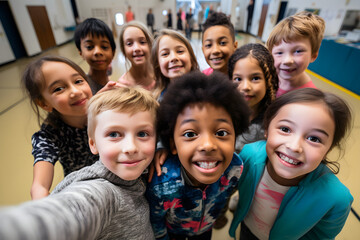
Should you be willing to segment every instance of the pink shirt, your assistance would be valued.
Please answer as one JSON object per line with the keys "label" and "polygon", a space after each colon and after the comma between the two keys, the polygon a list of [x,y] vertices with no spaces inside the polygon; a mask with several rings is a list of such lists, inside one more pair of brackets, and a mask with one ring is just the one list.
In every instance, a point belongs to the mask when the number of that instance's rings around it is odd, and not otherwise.
{"label": "pink shirt", "polygon": [[296,89],[307,88],[313,88],[317,89],[317,88],[312,81],[310,81],[301,86],[290,90],[284,90],[280,88],[277,90],[276,97],[278,97],[288,92],[292,91]]}
{"label": "pink shirt", "polygon": [[210,67],[210,68],[203,70],[202,73],[203,73],[208,76],[208,75],[212,74],[214,70]]}

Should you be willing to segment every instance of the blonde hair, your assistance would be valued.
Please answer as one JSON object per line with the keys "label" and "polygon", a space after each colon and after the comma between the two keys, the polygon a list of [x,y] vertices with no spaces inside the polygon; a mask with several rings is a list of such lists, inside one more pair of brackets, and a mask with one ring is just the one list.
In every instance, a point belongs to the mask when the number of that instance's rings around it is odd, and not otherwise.
{"label": "blonde hair", "polygon": [[153,42],[153,37],[152,35],[146,26],[142,23],[138,21],[134,20],[130,22],[123,25],[123,27],[121,28],[119,40],[120,44],[120,49],[126,60],[125,46],[124,48],[125,43],[123,38],[125,30],[129,27],[135,27],[141,30],[144,34],[150,50],[151,50]]}
{"label": "blonde hair", "polygon": [[156,84],[155,88],[153,92],[155,98],[158,98],[163,90],[167,87],[170,82],[170,79],[164,76],[161,72],[161,71],[158,58],[159,44],[160,41],[163,36],[168,36],[177,40],[183,43],[186,47],[190,55],[191,67],[191,71],[195,70],[199,70],[199,66],[197,62],[196,57],[190,43],[188,41],[183,35],[178,32],[174,30],[166,29],[162,29],[155,39],[151,53],[151,61],[153,65],[155,77],[156,79]]}
{"label": "blonde hair", "polygon": [[311,44],[311,50],[312,56],[318,53],[324,33],[325,27],[325,21],[321,17],[309,12],[303,11],[291,16],[284,19],[275,26],[270,34],[266,44],[270,52],[272,52],[273,47],[280,44],[282,41],[289,42],[305,38],[309,39]]}
{"label": "blonde hair", "polygon": [[145,111],[149,111],[154,118],[154,125],[156,120],[156,114],[157,108],[159,104],[152,96],[150,92],[140,87],[125,87],[121,88],[117,88],[113,89],[100,93],[99,93],[92,97],[88,104],[88,137],[94,137],[95,128],[97,123],[96,116],[105,111],[110,110],[132,114]]}

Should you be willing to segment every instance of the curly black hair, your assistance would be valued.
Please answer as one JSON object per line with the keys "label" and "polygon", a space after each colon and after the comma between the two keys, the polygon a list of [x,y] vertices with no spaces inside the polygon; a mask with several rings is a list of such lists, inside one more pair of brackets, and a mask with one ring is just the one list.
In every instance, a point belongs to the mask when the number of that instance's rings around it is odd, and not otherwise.
{"label": "curly black hair", "polygon": [[174,130],[178,116],[185,108],[191,104],[202,103],[209,103],[215,106],[224,108],[230,115],[233,123],[236,137],[244,132],[248,129],[249,121],[250,109],[240,93],[237,89],[237,85],[231,82],[226,75],[216,72],[208,76],[197,71],[193,71],[182,76],[172,83],[169,86],[159,107],[157,115],[157,131],[164,146],[170,151],[170,141],[173,137]]}
{"label": "curly black hair", "polygon": [[265,78],[266,86],[266,93],[264,97],[261,101],[260,106],[259,113],[262,114],[264,113],[266,109],[275,99],[278,88],[279,83],[277,74],[276,70],[274,66],[274,61],[272,55],[266,47],[259,43],[251,43],[242,46],[236,50],[230,58],[228,64],[228,75],[230,79],[232,79],[235,65],[238,60],[245,58],[249,56],[255,59],[258,63],[260,68],[261,68]]}
{"label": "curly black hair", "polygon": [[235,41],[235,32],[234,27],[229,18],[227,15],[221,12],[214,12],[214,13],[210,15],[210,17],[206,19],[205,23],[203,25],[203,30],[202,32],[204,37],[204,35],[205,31],[209,28],[215,26],[223,26],[229,29],[233,41]]}
{"label": "curly black hair", "polygon": [[84,39],[87,35],[96,36],[107,37],[110,43],[113,53],[116,49],[116,45],[114,39],[113,34],[111,30],[106,23],[99,19],[93,18],[86,18],[82,23],[77,26],[75,31],[74,38],[75,43],[77,48],[81,53],[81,39]]}

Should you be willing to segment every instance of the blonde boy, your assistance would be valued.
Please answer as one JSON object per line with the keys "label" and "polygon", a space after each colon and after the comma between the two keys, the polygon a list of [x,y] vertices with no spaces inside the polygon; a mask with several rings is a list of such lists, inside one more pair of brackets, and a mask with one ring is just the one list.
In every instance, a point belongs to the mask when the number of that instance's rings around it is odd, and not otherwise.
{"label": "blonde boy", "polygon": [[156,111],[158,104],[148,91],[140,88],[117,88],[95,95],[90,101],[88,111],[88,132],[91,151],[95,154],[99,154],[100,159],[92,165],[67,175],[48,197],[25,203],[19,206],[0,209],[0,239],[135,239],[155,239],[149,220],[149,206],[144,196],[146,185],[140,176],[152,161],[155,152],[156,134],[155,125]]}
{"label": "blonde boy", "polygon": [[279,88],[277,92],[277,97],[285,93],[295,89],[309,87],[316,88],[310,78],[305,71],[310,63],[315,61],[318,55],[321,42],[323,38],[325,27],[325,21],[320,17],[309,12],[301,12],[291,16],[287,17],[277,24],[272,31],[268,39],[266,44],[269,50],[273,54],[275,67],[279,78]]}

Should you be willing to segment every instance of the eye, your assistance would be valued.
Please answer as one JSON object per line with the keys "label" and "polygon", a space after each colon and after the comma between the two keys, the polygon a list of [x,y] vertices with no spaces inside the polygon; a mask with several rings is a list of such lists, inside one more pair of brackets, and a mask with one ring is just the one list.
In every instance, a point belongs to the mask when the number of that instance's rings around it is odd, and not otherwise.
{"label": "eye", "polygon": [[178,52],[177,53],[181,54],[185,52],[184,50],[180,49],[176,51]]}
{"label": "eye", "polygon": [[284,52],[279,51],[274,53],[276,54],[274,55],[280,55]]}
{"label": "eye", "polygon": [[314,136],[310,136],[306,138],[308,139],[308,140],[312,142],[319,143],[321,143],[321,141],[318,137]]}
{"label": "eye", "polygon": [[291,132],[290,128],[286,127],[285,128],[284,126],[279,128],[280,130],[281,131],[286,133],[290,133]]}
{"label": "eye", "polygon": [[223,46],[227,45],[227,41],[222,41],[221,40],[220,45]]}
{"label": "eye", "polygon": [[209,48],[213,45],[209,43],[210,44],[205,44],[205,48]]}
{"label": "eye", "polygon": [[150,135],[148,133],[144,131],[140,131],[137,135],[138,137],[143,138],[147,137]]}
{"label": "eye", "polygon": [[187,132],[182,135],[186,138],[193,138],[197,136],[198,135],[194,132]]}
{"label": "eye", "polygon": [[107,50],[110,48],[107,46],[102,46],[102,49]]}
{"label": "eye", "polygon": [[107,135],[111,138],[117,138],[121,137],[121,134],[118,132],[111,132]]}
{"label": "eye", "polygon": [[75,84],[80,84],[84,82],[84,79],[76,79],[75,82]]}
{"label": "eye", "polygon": [[64,89],[64,87],[57,87],[53,90],[53,94],[54,93],[58,92]]}
{"label": "eye", "polygon": [[258,76],[254,76],[252,79],[253,81],[257,81],[262,79]]}
{"label": "eye", "polygon": [[169,55],[167,52],[162,52],[160,55],[160,56],[165,57]]}
{"label": "eye", "polygon": [[215,135],[220,137],[224,137],[228,135],[229,133],[227,131],[223,130],[218,130],[220,131],[217,131]]}
{"label": "eye", "polygon": [[84,47],[88,50],[92,50],[94,47],[91,45],[89,45]]}
{"label": "eye", "polygon": [[139,42],[143,45],[147,44],[147,41],[141,41]]}
{"label": "eye", "polygon": [[239,82],[243,80],[239,77],[237,77],[233,78],[234,83],[235,82]]}
{"label": "eye", "polygon": [[296,50],[295,53],[301,53],[305,51],[301,49],[300,50]]}
{"label": "eye", "polygon": [[126,42],[127,47],[128,46],[130,46],[134,43],[130,42]]}

